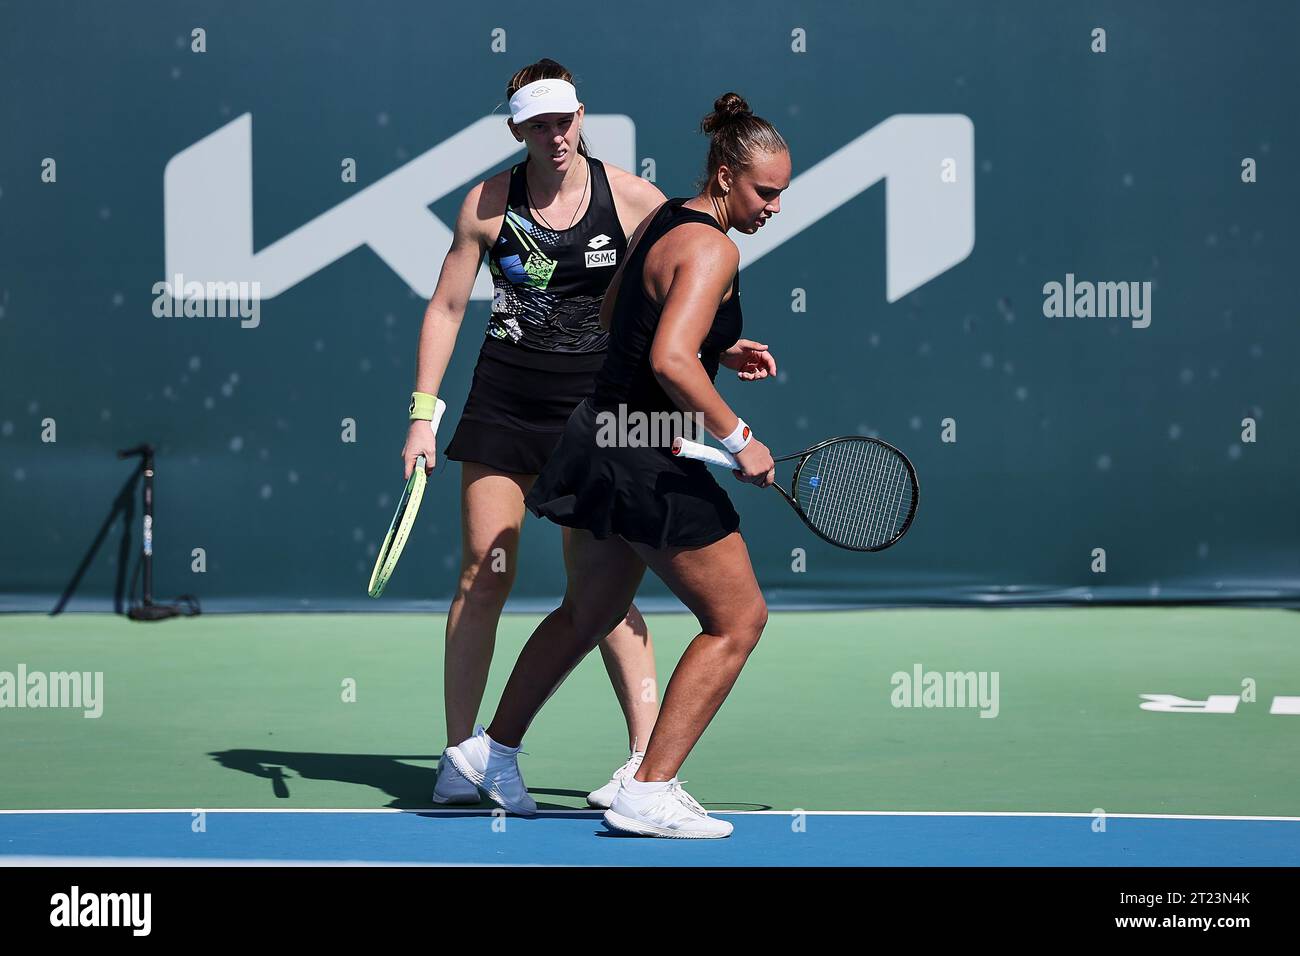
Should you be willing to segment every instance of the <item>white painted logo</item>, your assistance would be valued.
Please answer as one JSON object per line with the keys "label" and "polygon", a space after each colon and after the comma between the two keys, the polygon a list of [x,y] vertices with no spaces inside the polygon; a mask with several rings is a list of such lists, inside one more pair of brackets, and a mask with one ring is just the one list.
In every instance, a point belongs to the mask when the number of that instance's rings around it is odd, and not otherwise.
{"label": "white painted logo", "polygon": [[[520,148],[499,116],[484,117],[357,193],[255,252],[253,246],[252,163],[252,116],[246,113],[173,156],[164,171],[165,275],[182,273],[200,282],[259,282],[263,299],[272,299],[361,246],[368,246],[416,293],[426,298],[434,292],[442,260],[451,246],[452,232],[428,207],[456,188],[517,155]],[[966,259],[974,247],[974,127],[966,115],[899,115],[886,119],[794,178],[783,198],[783,211],[754,236],[736,236],[744,269],[881,181],[885,179],[886,299],[892,303]],[[629,116],[587,115],[583,129],[596,153],[622,168],[636,168],[635,125]],[[490,273],[484,267],[477,276],[471,298],[486,301],[493,295]],[[860,220],[846,216],[836,230],[851,237]],[[956,172],[949,182],[940,175],[945,165]]]}
{"label": "white painted logo", "polygon": [[[1172,694],[1158,693],[1145,693],[1139,695],[1143,702],[1139,705],[1142,710],[1164,713],[1236,714],[1243,697],[1235,694],[1210,695],[1203,699],[1191,699]],[[1277,695],[1272,698],[1269,714],[1274,715],[1285,715],[1300,716],[1300,697]],[[1244,699],[1253,702],[1249,697]]]}
{"label": "white painted logo", "polygon": [[608,235],[602,234],[595,237],[588,242],[589,249],[601,249],[611,241],[611,239]]}

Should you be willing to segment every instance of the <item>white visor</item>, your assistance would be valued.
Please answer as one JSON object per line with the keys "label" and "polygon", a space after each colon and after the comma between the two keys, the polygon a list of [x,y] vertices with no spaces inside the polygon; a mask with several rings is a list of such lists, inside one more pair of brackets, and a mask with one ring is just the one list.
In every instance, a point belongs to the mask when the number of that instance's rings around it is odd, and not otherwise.
{"label": "white visor", "polygon": [[533,82],[522,87],[511,97],[509,104],[512,122],[519,124],[537,115],[549,113],[576,113],[580,106],[574,85],[559,79],[546,79]]}

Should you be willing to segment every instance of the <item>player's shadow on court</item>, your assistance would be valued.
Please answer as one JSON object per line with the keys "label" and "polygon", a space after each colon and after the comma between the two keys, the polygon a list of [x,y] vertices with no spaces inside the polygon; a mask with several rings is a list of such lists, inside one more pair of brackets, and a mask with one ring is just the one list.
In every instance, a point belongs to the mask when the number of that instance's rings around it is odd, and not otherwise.
{"label": "player's shadow on court", "polygon": [[[269,797],[280,800],[302,799],[308,795],[310,787],[294,781],[324,780],[366,786],[383,792],[391,798],[385,806],[395,809],[428,809],[435,806],[431,801],[439,754],[400,755],[313,753],[237,749],[213,752],[209,754],[221,767],[266,779]],[[546,802],[544,796],[576,798],[584,801],[588,791],[547,788],[529,788],[541,809],[574,809],[566,804]],[[487,810],[495,807],[490,801],[481,801],[477,806]],[[462,805],[455,808],[474,811],[476,804]],[[413,762],[425,763],[429,766],[412,766]]]}

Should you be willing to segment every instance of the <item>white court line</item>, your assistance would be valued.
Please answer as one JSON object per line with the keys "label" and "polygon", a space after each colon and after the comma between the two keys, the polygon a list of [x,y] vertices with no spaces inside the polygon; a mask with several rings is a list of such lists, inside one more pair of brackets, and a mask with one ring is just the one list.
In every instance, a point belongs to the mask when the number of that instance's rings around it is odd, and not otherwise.
{"label": "white court line", "polygon": [[[1270,816],[1186,814],[1108,813],[1037,811],[935,811],[779,810],[722,810],[709,813],[720,815],[768,815],[791,816],[797,812],[810,816],[871,816],[966,817],[1032,817],[1132,819],[1202,820],[1282,822],[1300,822],[1300,816]],[[453,809],[443,807],[424,809],[392,808],[275,808],[42,809],[0,809],[0,814],[14,815],[31,814],[129,814],[258,813],[384,814],[487,815],[493,812],[490,808],[473,807]],[[605,811],[591,808],[575,808],[571,810],[538,810],[538,816],[599,815]]]}

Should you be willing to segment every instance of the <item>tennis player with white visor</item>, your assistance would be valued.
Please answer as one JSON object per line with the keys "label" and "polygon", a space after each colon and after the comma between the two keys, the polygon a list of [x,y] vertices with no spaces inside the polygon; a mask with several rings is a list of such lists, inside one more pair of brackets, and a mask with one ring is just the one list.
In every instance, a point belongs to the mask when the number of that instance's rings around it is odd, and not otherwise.
{"label": "tennis player with white visor", "polygon": [[[574,408],[592,393],[595,375],[605,358],[608,336],[598,320],[606,289],[626,253],[628,235],[665,199],[653,183],[589,155],[581,131],[585,109],[565,67],[545,58],[515,73],[507,87],[509,133],[528,148],[526,159],[470,188],[459,211],[451,247],[426,312],[419,343],[414,418],[402,453],[408,477],[420,454],[434,467],[434,439],[427,422],[448,365],[478,270],[485,253],[494,287],[492,308],[463,414],[446,448],[446,457],[461,463],[462,565],[446,626],[444,689],[447,741],[456,742],[472,734],[487,680],[500,614],[515,579],[525,496],[554,449]],[[642,691],[656,682],[653,646],[643,618],[629,599],[600,640],[603,659],[627,724],[630,757],[588,800],[594,807],[608,807],[621,780],[638,766],[658,713],[658,699]],[[479,802],[480,796],[443,755],[432,800],[439,804]]]}

